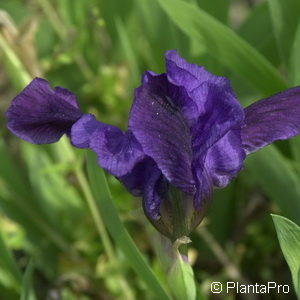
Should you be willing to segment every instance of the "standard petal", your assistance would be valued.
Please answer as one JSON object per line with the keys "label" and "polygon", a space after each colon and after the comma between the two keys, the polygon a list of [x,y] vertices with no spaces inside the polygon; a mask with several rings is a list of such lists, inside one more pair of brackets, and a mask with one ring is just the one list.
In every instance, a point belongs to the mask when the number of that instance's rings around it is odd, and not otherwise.
{"label": "standard petal", "polygon": [[245,122],[241,131],[242,143],[243,147],[247,154],[254,152],[276,140],[281,140],[290,138],[300,133],[300,87],[295,87],[274,95],[268,98],[259,101],[249,106],[245,109]]}
{"label": "standard petal", "polygon": [[199,66],[195,64],[190,64],[178,54],[176,50],[170,50],[165,53],[166,65],[167,74],[170,81],[175,84],[185,86],[188,92],[192,91],[194,89],[204,82],[209,82],[222,87],[226,87],[230,86],[229,80],[224,77],[216,76],[209,72],[203,67]]}
{"label": "standard petal", "polygon": [[195,210],[199,212],[202,216],[202,212],[205,208],[212,197],[213,187],[212,179],[205,167],[197,162],[194,162],[193,167],[193,171],[197,190],[194,196],[193,202]]}
{"label": "standard petal", "polygon": [[158,76],[160,75],[152,71],[145,71],[142,76],[142,78],[141,83],[143,84],[148,82],[149,78],[156,77],[154,76]]}
{"label": "standard petal", "polygon": [[208,150],[205,159],[205,168],[212,180],[212,184],[217,187],[221,188],[226,186],[236,176],[243,166],[243,162],[245,158],[245,153],[242,147],[241,143],[240,130],[236,129],[229,132]]}
{"label": "standard petal", "polygon": [[[231,129],[240,127],[244,119],[244,113],[242,108],[232,93],[206,81],[192,92],[192,97],[199,99],[198,106],[199,115],[191,125],[192,140],[193,158],[197,165],[202,162],[203,156],[211,147],[225,136]],[[200,102],[202,103],[200,107]]]}
{"label": "standard petal", "polygon": [[75,95],[65,89],[58,87],[53,90],[45,79],[35,78],[20,94],[15,97],[6,114],[8,119],[7,128],[20,138],[35,144],[43,144],[56,142],[65,133],[69,134],[72,126],[81,116],[82,114],[78,108]]}
{"label": "standard petal", "polygon": [[180,93],[180,87],[174,86],[168,83],[166,76],[167,75],[163,74],[155,77],[149,77],[147,82],[137,89],[136,88],[135,99],[130,114],[129,127],[141,145],[145,154],[153,158],[165,177],[173,184],[185,192],[192,194],[195,192],[194,180],[191,171],[192,151],[191,147],[190,130],[181,112],[172,100],[177,98]]}

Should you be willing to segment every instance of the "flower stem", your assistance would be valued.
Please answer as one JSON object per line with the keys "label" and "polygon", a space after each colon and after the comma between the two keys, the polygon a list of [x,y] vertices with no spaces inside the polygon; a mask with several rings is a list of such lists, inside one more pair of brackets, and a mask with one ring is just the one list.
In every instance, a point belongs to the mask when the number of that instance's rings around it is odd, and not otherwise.
{"label": "flower stem", "polygon": [[[186,236],[189,234],[189,229],[187,217],[187,212],[186,205],[183,193],[174,187],[170,187],[170,192],[172,209],[173,237],[173,242],[177,241],[176,240]],[[188,249],[187,244],[182,244],[179,248],[180,253],[186,255],[187,255],[187,251]]]}
{"label": "flower stem", "polygon": [[[80,168],[81,167],[76,167],[75,174],[77,178],[89,208],[95,223],[100,238],[103,244],[106,253],[112,266],[116,270],[118,270],[118,264],[114,249],[111,242],[103,221],[96,204],[88,183],[86,177]],[[127,282],[121,275],[116,275],[117,279],[124,294],[124,298],[128,300],[134,299],[134,296]]]}

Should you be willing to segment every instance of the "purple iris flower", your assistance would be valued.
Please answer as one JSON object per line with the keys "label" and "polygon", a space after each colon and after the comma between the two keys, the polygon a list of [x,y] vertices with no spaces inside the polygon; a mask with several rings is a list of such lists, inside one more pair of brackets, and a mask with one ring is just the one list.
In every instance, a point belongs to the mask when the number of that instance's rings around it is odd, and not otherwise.
{"label": "purple iris flower", "polygon": [[58,87],[52,90],[44,79],[34,79],[13,101],[7,112],[8,127],[16,136],[35,144],[51,143],[57,141],[64,133],[68,134],[73,145],[79,148],[88,148],[96,152],[100,166],[120,180],[133,195],[142,197],[144,211],[147,217],[160,232],[173,239],[179,236],[174,236],[173,223],[172,197],[174,189],[184,201],[182,207],[189,221],[187,233],[197,226],[203,217],[207,204],[211,198],[213,187],[222,188],[229,184],[242,168],[245,156],[277,140],[290,138],[300,133],[300,87],[292,88],[257,102],[244,109],[240,105],[231,87],[228,79],[211,74],[204,68],[187,62],[174,50],[166,52],[166,73],[158,74],[149,71],[144,73],[141,86],[135,90],[135,95],[128,122],[128,130],[124,132],[114,126],[98,122],[92,114],[81,114],[74,95],[65,89]]}

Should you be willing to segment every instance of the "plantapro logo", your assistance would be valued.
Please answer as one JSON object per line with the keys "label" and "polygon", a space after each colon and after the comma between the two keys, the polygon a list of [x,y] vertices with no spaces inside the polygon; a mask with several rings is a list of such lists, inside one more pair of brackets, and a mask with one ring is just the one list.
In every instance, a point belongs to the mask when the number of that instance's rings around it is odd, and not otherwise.
{"label": "plantapro logo", "polygon": [[210,287],[212,293],[216,294],[224,293],[229,294],[227,293],[233,292],[237,294],[268,294],[274,292],[279,294],[284,293],[282,294],[287,294],[291,291],[289,285],[284,285],[278,284],[275,282],[269,282],[265,285],[266,284],[257,284],[259,283],[251,284],[241,284],[237,282],[230,281],[225,284],[223,284],[220,282],[212,282]]}

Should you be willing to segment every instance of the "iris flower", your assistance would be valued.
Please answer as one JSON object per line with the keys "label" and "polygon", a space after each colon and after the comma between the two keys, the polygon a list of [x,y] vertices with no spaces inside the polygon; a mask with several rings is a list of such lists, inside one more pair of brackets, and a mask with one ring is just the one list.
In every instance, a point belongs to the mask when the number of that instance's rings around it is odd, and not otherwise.
{"label": "iris flower", "polygon": [[[119,180],[135,196],[142,197],[143,207],[145,214],[151,222],[161,233],[174,240],[182,234],[188,234],[203,218],[207,205],[212,197],[213,188],[222,188],[229,184],[243,168],[243,163],[246,156],[277,140],[288,139],[300,133],[300,87],[292,88],[257,102],[243,109],[236,97],[227,78],[213,75],[203,67],[189,63],[178,55],[174,49],[165,53],[166,65],[166,73],[160,74],[148,71],[143,74],[141,84],[136,90],[129,117],[128,129],[124,132],[114,126],[97,121],[93,115],[81,113],[74,94],[61,87],[51,88],[45,79],[35,78],[21,93],[14,98],[7,112],[9,130],[20,138],[35,144],[52,143],[58,141],[63,134],[67,134],[75,147],[92,149],[97,154],[99,165]],[[185,232],[178,232],[175,225],[183,215]]]}

